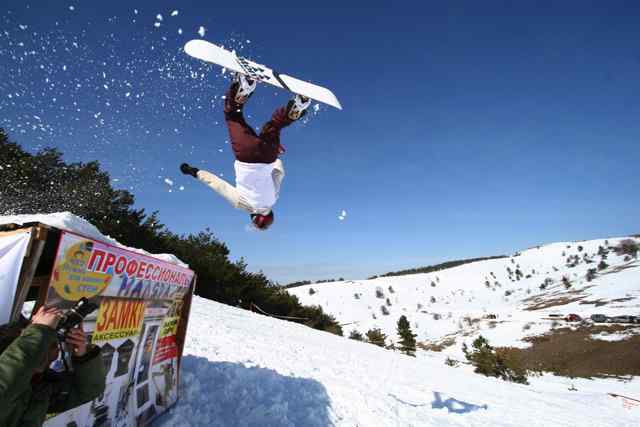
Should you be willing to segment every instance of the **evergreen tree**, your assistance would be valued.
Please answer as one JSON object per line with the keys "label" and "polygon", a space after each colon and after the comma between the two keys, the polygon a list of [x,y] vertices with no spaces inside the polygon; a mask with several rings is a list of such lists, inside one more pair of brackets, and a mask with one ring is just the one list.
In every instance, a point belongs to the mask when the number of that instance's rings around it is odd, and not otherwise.
{"label": "evergreen tree", "polygon": [[475,372],[488,376],[499,377],[507,381],[515,382],[523,384],[528,384],[527,379],[527,370],[522,366],[521,362],[510,356],[507,352],[494,349],[484,337],[481,335],[472,342],[473,349],[471,352],[464,342],[462,349],[467,359],[475,368]]}
{"label": "evergreen tree", "polygon": [[386,336],[379,328],[375,328],[370,330],[366,332],[366,334],[368,342],[370,343],[384,348],[386,345]]}
{"label": "evergreen tree", "polygon": [[355,340],[360,341],[364,341],[364,336],[358,331],[354,329],[350,333],[349,338]]}
{"label": "evergreen tree", "polygon": [[397,325],[397,331],[400,338],[399,345],[400,343],[400,351],[410,356],[415,356],[416,348],[416,339],[415,341],[416,334],[413,334],[408,319],[403,314],[399,319]]}
{"label": "evergreen tree", "polygon": [[614,250],[618,256],[627,255],[637,258],[638,253],[640,250],[640,246],[637,242],[632,239],[626,239],[621,241],[618,246],[614,248]]}

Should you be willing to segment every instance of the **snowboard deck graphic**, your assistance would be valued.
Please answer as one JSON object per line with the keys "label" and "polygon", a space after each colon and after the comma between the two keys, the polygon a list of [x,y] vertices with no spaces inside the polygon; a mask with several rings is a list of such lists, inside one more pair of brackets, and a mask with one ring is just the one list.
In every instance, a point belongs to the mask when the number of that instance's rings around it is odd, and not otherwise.
{"label": "snowboard deck graphic", "polygon": [[185,44],[184,49],[187,54],[195,58],[208,62],[213,63],[232,71],[246,75],[252,79],[271,84],[272,85],[312,99],[334,107],[341,110],[342,107],[336,96],[328,89],[318,85],[297,79],[288,75],[279,73],[263,65],[237,55],[233,52],[227,50],[207,41],[196,39],[190,41]]}

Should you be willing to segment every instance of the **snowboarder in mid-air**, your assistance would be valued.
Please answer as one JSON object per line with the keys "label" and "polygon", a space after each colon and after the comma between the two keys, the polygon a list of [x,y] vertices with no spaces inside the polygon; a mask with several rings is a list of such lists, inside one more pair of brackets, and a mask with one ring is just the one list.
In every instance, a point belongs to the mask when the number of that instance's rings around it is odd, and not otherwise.
{"label": "snowboarder in mid-air", "polygon": [[255,89],[257,82],[241,74],[237,74],[226,95],[224,102],[224,115],[228,128],[232,147],[236,160],[234,164],[236,179],[235,187],[210,172],[196,168],[184,163],[180,167],[182,173],[193,176],[210,187],[237,208],[244,210],[250,214],[253,225],[260,230],[266,230],[274,221],[273,206],[277,200],[284,175],[283,163],[278,157],[284,151],[280,143],[280,130],[304,116],[311,102],[309,98],[297,95],[284,107],[277,108],[270,119],[262,128],[258,135],[246,122],[243,115],[243,106]]}

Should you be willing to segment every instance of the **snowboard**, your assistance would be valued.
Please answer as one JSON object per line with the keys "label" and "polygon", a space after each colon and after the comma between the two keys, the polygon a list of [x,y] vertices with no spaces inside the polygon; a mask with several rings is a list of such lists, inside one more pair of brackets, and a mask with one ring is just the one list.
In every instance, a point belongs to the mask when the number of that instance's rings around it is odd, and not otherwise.
{"label": "snowboard", "polygon": [[264,65],[259,64],[216,45],[204,40],[197,39],[189,41],[185,44],[184,49],[187,54],[195,58],[218,65],[232,71],[243,74],[255,80],[267,83],[272,85],[326,104],[341,110],[342,107],[336,96],[328,89],[321,86],[298,79],[288,75],[277,72]]}

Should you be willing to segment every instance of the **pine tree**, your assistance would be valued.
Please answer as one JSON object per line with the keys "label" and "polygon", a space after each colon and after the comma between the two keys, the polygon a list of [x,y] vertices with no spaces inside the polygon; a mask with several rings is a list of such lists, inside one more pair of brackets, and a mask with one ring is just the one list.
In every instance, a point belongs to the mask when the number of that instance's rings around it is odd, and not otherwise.
{"label": "pine tree", "polygon": [[400,343],[400,351],[410,356],[415,356],[416,346],[416,339],[415,341],[416,334],[413,334],[409,322],[404,315],[399,318],[397,325],[397,331],[400,338],[399,345]]}
{"label": "pine tree", "polygon": [[527,371],[521,361],[511,355],[503,349],[494,349],[484,337],[481,335],[472,342],[473,349],[471,352],[465,343],[463,343],[462,350],[466,358],[475,368],[475,372],[488,376],[500,377],[504,380],[523,384],[528,384],[527,377]]}
{"label": "pine tree", "polygon": [[384,348],[386,346],[386,342],[385,341],[387,337],[386,336],[379,328],[375,328],[370,330],[366,332],[367,339],[370,343]]}
{"label": "pine tree", "polygon": [[350,333],[349,338],[355,340],[360,341],[364,341],[364,336],[358,331],[354,329]]}

